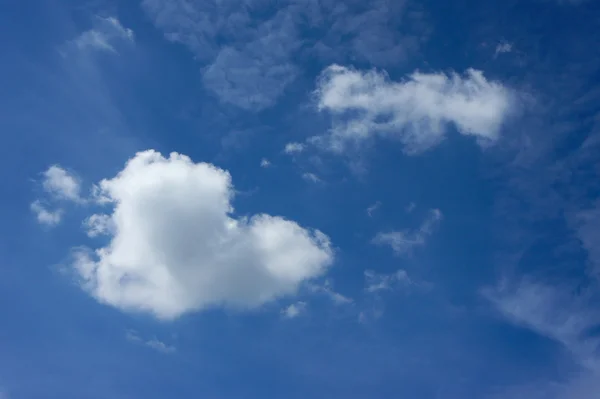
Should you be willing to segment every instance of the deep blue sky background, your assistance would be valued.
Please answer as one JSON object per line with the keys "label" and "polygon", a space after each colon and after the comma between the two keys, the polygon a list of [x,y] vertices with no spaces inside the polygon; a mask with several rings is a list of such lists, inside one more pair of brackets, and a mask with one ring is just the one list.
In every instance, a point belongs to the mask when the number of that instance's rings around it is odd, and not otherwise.
{"label": "deep blue sky background", "polygon": [[[210,45],[197,52],[190,44],[166,40],[166,29],[141,2],[33,0],[1,2],[0,120],[3,192],[0,221],[0,399],[47,398],[422,398],[426,399],[521,398],[593,399],[599,390],[599,340],[600,201],[600,87],[600,3],[596,1],[451,1],[393,2],[387,20],[358,16],[387,2],[351,2],[337,23],[357,23],[365,33],[374,24],[373,42],[354,48],[348,36],[331,34],[332,14],[323,13],[320,24],[310,11],[294,20],[298,40],[282,44],[294,48],[294,55],[276,56],[295,67],[295,77],[270,104],[255,108],[233,103],[212,89],[203,73],[220,47],[245,40],[232,17],[232,32],[214,36]],[[41,172],[57,163],[79,176],[86,191],[100,179],[114,176],[136,152],[151,148],[166,154],[173,150],[230,171],[237,193],[234,203],[236,216],[268,212],[326,232],[336,249],[336,261],[325,277],[333,290],[353,300],[341,306],[324,294],[301,290],[297,298],[282,298],[250,312],[216,309],[190,313],[172,321],[158,321],[150,315],[122,311],[99,303],[80,289],[65,271],[70,248],[89,242],[79,225],[90,212],[86,205],[68,203],[60,226],[39,226],[29,204],[46,195],[40,185]],[[292,156],[282,152],[288,142],[303,142],[330,129],[331,117],[316,110],[313,93],[319,73],[332,63],[387,72],[391,80],[399,81],[412,72],[482,70],[487,77],[519,93],[518,108],[507,119],[498,142],[486,148],[452,129],[442,143],[419,155],[406,155],[397,140],[372,140],[358,153],[340,155],[310,149]],[[418,229],[431,209],[439,209],[444,217],[424,244],[405,257],[371,241],[381,231]],[[80,50],[69,43],[109,15],[135,33],[135,43],[115,42],[116,52]],[[365,269],[388,275],[401,268],[417,283],[375,293],[365,290]],[[291,2],[262,1],[249,14],[257,28]],[[280,310],[298,299],[307,303],[306,312],[292,319],[283,318]],[[154,339],[175,350],[163,352],[146,344]],[[314,183],[302,178],[312,172],[323,181]],[[510,43],[510,51],[497,53],[498,44]],[[231,10],[242,8],[243,1],[230,1]],[[379,201],[381,205],[369,216],[366,209]],[[268,169],[259,165],[264,157],[272,163]],[[257,90],[273,90],[261,81]]]}

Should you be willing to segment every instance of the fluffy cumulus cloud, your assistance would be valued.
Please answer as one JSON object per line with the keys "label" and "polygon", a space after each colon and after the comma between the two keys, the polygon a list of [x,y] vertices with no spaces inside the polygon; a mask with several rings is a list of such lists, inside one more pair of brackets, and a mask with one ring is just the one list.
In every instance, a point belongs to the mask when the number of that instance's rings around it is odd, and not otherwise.
{"label": "fluffy cumulus cloud", "polygon": [[333,64],[321,74],[316,91],[319,109],[330,113],[333,118],[333,127],[326,136],[315,138],[316,142],[336,151],[342,151],[352,144],[357,145],[374,136],[393,138],[402,142],[407,153],[421,152],[440,142],[451,126],[462,134],[476,137],[480,143],[493,142],[498,138],[502,125],[510,111],[513,97],[510,90],[499,83],[487,80],[481,71],[470,69],[463,75],[454,74],[415,72],[402,81],[393,82],[383,73],[373,70],[365,72]]}
{"label": "fluffy cumulus cloud", "polygon": [[79,50],[95,50],[113,52],[117,52],[115,47],[118,42],[129,43],[134,43],[134,34],[132,30],[124,27],[117,18],[113,17],[101,18],[103,17],[97,17],[94,28],[82,33],[68,44]]}
{"label": "fluffy cumulus cloud", "polygon": [[149,312],[162,319],[173,319],[187,312],[220,306],[244,309],[253,308],[281,296],[294,294],[301,283],[323,274],[334,259],[329,238],[318,230],[309,230],[281,217],[260,214],[248,217],[235,217],[231,203],[234,192],[229,173],[210,164],[194,162],[186,156],[174,153],[167,158],[152,150],[136,154],[116,176],[99,182],[100,198],[108,201],[113,210],[105,216],[92,216],[88,224],[93,231],[109,234],[110,241],[106,246],[93,250],[75,249],[73,266],[80,278],[83,288],[100,301],[124,310]]}
{"label": "fluffy cumulus cloud", "polygon": [[380,245],[389,245],[397,255],[409,255],[414,247],[424,246],[428,237],[434,232],[434,230],[439,224],[443,217],[442,213],[437,209],[432,209],[429,213],[418,229],[397,231],[381,232],[377,234],[373,240],[373,243]]}

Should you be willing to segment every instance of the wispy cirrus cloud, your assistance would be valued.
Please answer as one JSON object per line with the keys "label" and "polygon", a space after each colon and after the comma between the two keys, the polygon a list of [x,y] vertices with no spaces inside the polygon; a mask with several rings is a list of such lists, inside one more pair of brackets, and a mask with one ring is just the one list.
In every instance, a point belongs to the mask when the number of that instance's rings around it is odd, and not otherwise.
{"label": "wispy cirrus cloud", "polygon": [[379,245],[386,245],[391,247],[395,254],[400,255],[409,255],[415,247],[424,246],[428,237],[432,234],[443,218],[442,212],[437,209],[432,209],[429,213],[420,226],[414,230],[391,231],[378,233],[372,240],[373,243]]}
{"label": "wispy cirrus cloud", "polygon": [[378,273],[372,270],[366,270],[364,273],[366,286],[365,291],[369,293],[376,293],[376,292],[392,290],[399,284],[408,285],[414,284],[406,271],[402,269],[398,269],[395,273],[385,274]]}
{"label": "wispy cirrus cloud", "polygon": [[[409,10],[406,1],[377,0],[368,6],[360,2],[341,3],[331,0],[313,1],[287,0],[277,3],[276,9],[271,3],[258,0],[238,0],[214,3],[203,0],[144,0],[141,5],[168,40],[184,44],[201,64],[204,85],[216,94],[221,101],[248,110],[258,111],[272,106],[299,74],[298,62],[314,59],[332,62],[358,58],[375,65],[396,64],[414,52],[426,35],[422,26],[423,15],[415,10]],[[403,29],[411,30],[411,34],[404,34]]]}
{"label": "wispy cirrus cloud", "polygon": [[557,399],[590,399],[595,398],[600,387],[600,337],[597,332],[600,325],[600,313],[597,309],[598,299],[596,286],[585,289],[536,281],[529,276],[520,280],[501,283],[498,287],[484,290],[483,294],[509,322],[532,331],[556,342],[568,353],[580,368],[572,372],[567,380],[555,383],[547,382],[537,382],[524,386],[509,387],[501,393],[490,397],[493,399],[522,399],[529,398],[540,399],[544,398]]}
{"label": "wispy cirrus cloud", "polygon": [[[95,27],[82,33],[77,37],[67,43],[67,47],[71,47],[81,51],[90,50],[106,51],[116,53],[117,51],[116,47],[117,43],[135,43],[134,32],[130,29],[123,26],[117,18],[113,17],[96,17],[95,22]],[[63,50],[63,55],[67,54]]]}
{"label": "wispy cirrus cloud", "polygon": [[176,346],[169,345],[161,341],[156,338],[149,339],[145,339],[141,338],[137,332],[129,329],[126,333],[126,339],[131,342],[137,344],[143,345],[156,351],[163,354],[171,354],[177,351]]}

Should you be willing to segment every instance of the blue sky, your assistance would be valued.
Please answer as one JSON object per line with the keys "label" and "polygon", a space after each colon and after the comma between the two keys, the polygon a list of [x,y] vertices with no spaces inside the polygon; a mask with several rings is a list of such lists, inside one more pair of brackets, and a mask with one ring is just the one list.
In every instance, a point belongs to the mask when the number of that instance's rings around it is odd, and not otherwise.
{"label": "blue sky", "polygon": [[600,389],[600,58],[595,50],[600,39],[600,3],[590,0],[425,1],[245,0],[158,0],[114,1],[34,0],[0,4],[2,50],[0,108],[3,153],[0,258],[0,399],[57,398],[237,398],[594,399]]}

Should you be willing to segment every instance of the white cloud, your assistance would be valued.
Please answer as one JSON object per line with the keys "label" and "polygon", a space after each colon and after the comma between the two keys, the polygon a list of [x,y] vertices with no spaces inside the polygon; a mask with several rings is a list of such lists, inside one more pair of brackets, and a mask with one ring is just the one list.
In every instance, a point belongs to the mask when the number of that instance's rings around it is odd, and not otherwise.
{"label": "white cloud", "polygon": [[512,51],[513,48],[511,43],[505,42],[501,42],[503,43],[498,43],[496,47],[494,56],[496,57],[500,54],[504,53],[508,53]]}
{"label": "white cloud", "polygon": [[228,173],[210,164],[193,162],[185,156],[173,152],[168,159],[151,150],[136,154],[116,176],[100,182],[101,197],[110,199],[115,207],[109,217],[114,230],[109,245],[94,251],[75,250],[73,267],[80,276],[83,288],[100,301],[124,310],[149,312],[162,319],[173,319],[187,312],[222,306],[245,309],[257,307],[276,298],[294,294],[301,283],[323,274],[334,259],[329,238],[318,230],[308,230],[289,220],[264,214],[240,218],[234,218],[231,202],[235,192]]}
{"label": "white cloud", "polygon": [[600,366],[597,349],[600,348],[600,337],[586,333],[600,324],[600,313],[593,307],[589,306],[589,299],[585,294],[577,293],[577,289],[570,290],[525,279],[513,284],[504,284],[495,290],[489,289],[484,291],[485,297],[492,302],[501,314],[513,323],[530,329],[563,345],[577,360],[586,366],[595,368]]}
{"label": "white cloud", "polygon": [[364,272],[366,284],[365,290],[370,293],[374,293],[380,291],[384,291],[391,290],[399,284],[409,285],[413,283],[405,270],[401,269],[391,274],[381,274],[377,273],[372,270],[367,270]]}
{"label": "white cloud", "polygon": [[54,197],[58,199],[68,200],[76,202],[81,202],[80,192],[81,188],[79,179],[64,169],[57,165],[53,165],[46,170],[43,174],[44,178],[42,184],[45,191]]}
{"label": "white cloud", "polygon": [[390,81],[386,75],[374,70],[363,72],[337,65],[333,65],[324,70],[318,82],[316,93],[320,110],[329,112],[333,117],[333,126],[327,135],[314,138],[314,142],[331,150],[341,152],[349,145],[358,145],[366,139],[376,136],[396,139],[402,142],[407,153],[416,153],[424,151],[440,142],[451,125],[462,134],[476,137],[481,144],[495,141],[499,136],[502,125],[511,108],[512,98],[510,90],[497,82],[487,80],[481,71],[468,69],[464,76],[454,74],[414,72],[404,80],[397,82]]}
{"label": "white cloud", "polygon": [[[272,106],[277,98],[281,96],[286,86],[294,80],[298,72],[295,66],[282,60],[281,65],[273,60],[265,60],[258,56],[247,51],[241,51],[234,48],[223,48],[212,64],[205,69],[203,76],[203,83],[209,89],[215,92],[221,101],[249,110],[260,110]],[[258,51],[274,51],[258,41],[255,45]]]}
{"label": "white cloud", "polygon": [[106,18],[98,17],[94,28],[84,32],[71,42],[77,49],[82,50],[90,49],[103,51],[116,52],[114,45],[118,41],[134,43],[134,35],[132,30],[122,26],[118,19],[111,17]]}
{"label": "white cloud", "polygon": [[[214,92],[221,101],[248,110],[258,111],[272,106],[298,74],[298,70],[292,61],[292,53],[301,45],[294,22],[284,5],[274,16],[271,9],[265,8],[267,4],[254,3],[251,7],[242,0],[235,0],[231,2],[210,2],[179,0],[143,0],[142,6],[158,28],[162,29],[167,39],[185,44],[198,60],[205,65],[202,70],[202,79],[205,87]],[[250,14],[262,12],[271,16],[256,23],[256,16]]]}
{"label": "white cloud", "polygon": [[92,238],[101,235],[106,235],[113,234],[114,228],[112,220],[109,215],[101,214],[94,214],[84,220],[83,225],[85,229],[88,236]]}
{"label": "white cloud", "polygon": [[305,302],[300,301],[290,305],[282,311],[282,313],[284,317],[289,319],[297,317],[306,311],[306,302]]}
{"label": "white cloud", "polygon": [[300,143],[296,142],[286,143],[284,150],[284,153],[289,154],[295,154],[300,153],[305,150],[305,144]]}
{"label": "white cloud", "polygon": [[597,308],[597,287],[586,290],[581,287],[568,287],[538,282],[526,278],[512,283],[504,282],[496,288],[483,290],[483,294],[509,322],[533,331],[558,343],[567,351],[578,366],[576,370],[569,373],[568,378],[560,382],[536,383],[525,386],[512,387],[501,393],[491,397],[495,399],[592,399],[597,398],[600,387],[600,337],[594,333],[600,323],[600,313]]}
{"label": "white cloud", "polygon": [[176,352],[176,348],[174,346],[168,345],[161,341],[155,338],[149,340],[145,340],[140,337],[135,331],[129,330],[126,333],[126,339],[131,342],[142,345],[146,346],[158,352],[165,354],[170,354]]}
{"label": "white cloud", "polygon": [[416,204],[413,202],[411,202],[405,209],[406,212],[408,213],[412,213],[416,207]]}
{"label": "white cloud", "polygon": [[573,223],[579,239],[586,250],[588,254],[588,258],[591,264],[593,273],[597,278],[600,278],[600,200],[597,200],[591,208],[580,211],[575,215]]}
{"label": "white cloud", "polygon": [[[390,0],[376,0],[367,7],[361,2],[340,2],[333,0],[312,1],[292,0],[276,3],[261,1],[234,0],[217,2],[180,0],[143,0],[141,5],[157,28],[161,29],[168,40],[184,44],[201,64],[204,85],[222,101],[245,109],[257,111],[273,105],[300,73],[299,65],[318,58],[330,60],[351,58],[375,64],[396,65],[417,49],[419,44],[426,36],[419,7],[407,7],[404,1]],[[398,31],[397,26],[402,26],[402,32]]]}
{"label": "white cloud", "polygon": [[261,158],[260,166],[263,168],[267,168],[271,166],[271,162],[268,159],[264,158],[262,160]]}
{"label": "white cloud", "polygon": [[373,213],[381,207],[381,203],[380,201],[376,201],[375,203],[368,207],[366,211],[369,217],[372,217]]}
{"label": "white cloud", "polygon": [[427,239],[433,232],[436,226],[439,224],[443,217],[442,213],[437,209],[432,209],[419,228],[411,231],[409,230],[385,232],[378,233],[372,242],[379,245],[389,245],[397,255],[409,254],[414,247],[425,245]]}
{"label": "white cloud", "polygon": [[311,284],[307,287],[314,293],[318,293],[323,294],[330,298],[336,305],[341,305],[353,303],[353,299],[343,295],[333,290],[332,284],[328,279],[321,285],[315,284]]}
{"label": "white cloud", "polygon": [[59,224],[62,218],[63,212],[61,209],[51,211],[45,208],[43,204],[39,201],[35,201],[30,205],[30,209],[35,213],[38,223],[50,226],[55,226]]}
{"label": "white cloud", "polygon": [[302,178],[307,181],[314,183],[319,183],[322,181],[318,176],[313,173],[308,172],[302,174]]}

